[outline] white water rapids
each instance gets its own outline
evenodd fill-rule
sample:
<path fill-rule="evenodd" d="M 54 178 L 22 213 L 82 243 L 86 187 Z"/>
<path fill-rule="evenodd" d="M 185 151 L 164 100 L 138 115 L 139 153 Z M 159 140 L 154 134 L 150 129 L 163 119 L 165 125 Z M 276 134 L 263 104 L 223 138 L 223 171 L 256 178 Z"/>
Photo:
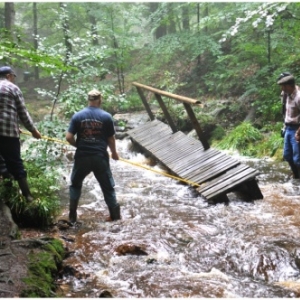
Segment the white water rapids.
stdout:
<path fill-rule="evenodd" d="M 244 162 L 261 171 L 259 185 L 265 198 L 252 203 L 243 201 L 237 194 L 229 194 L 229 205 L 219 204 L 211 206 L 189 187 L 174 180 L 122 162 L 111 160 L 111 167 L 116 184 L 117 197 L 121 207 L 122 220 L 110 223 L 104 221 L 108 211 L 98 184 L 92 174 L 86 178 L 78 210 L 78 216 L 81 226 L 63 232 L 69 249 L 75 253 L 65 260 L 65 264 L 73 268 L 72 274 L 66 274 L 58 280 L 59 292 L 65 297 L 104 297 L 105 293 L 118 298 L 129 298 L 170 297 L 174 298 L 197 297 L 213 298 L 266 297 L 300 297 L 300 230 L 300 208 L 299 187 L 288 180 L 286 163 L 274 164 L 264 160 Z M 122 158 L 147 165 L 149 161 L 144 155 L 130 151 L 131 143 L 129 139 L 117 140 L 118 152 Z M 63 219 L 68 215 L 68 186 L 72 163 L 68 164 L 66 171 L 67 182 L 63 202 Z M 141 250 L 131 252 L 127 249 Z M 154 168 L 161 169 L 156 164 Z"/>

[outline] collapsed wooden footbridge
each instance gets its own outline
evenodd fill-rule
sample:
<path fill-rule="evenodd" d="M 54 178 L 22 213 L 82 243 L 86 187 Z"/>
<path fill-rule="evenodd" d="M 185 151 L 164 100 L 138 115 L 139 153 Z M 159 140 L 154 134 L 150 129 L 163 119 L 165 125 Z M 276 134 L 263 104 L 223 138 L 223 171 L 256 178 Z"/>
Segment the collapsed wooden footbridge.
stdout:
<path fill-rule="evenodd" d="M 197 186 L 197 190 L 205 200 L 216 201 L 228 201 L 227 193 L 237 191 L 242 193 L 250 200 L 256 200 L 264 198 L 257 183 L 256 177 L 259 173 L 258 171 L 225 154 L 222 152 L 211 148 L 197 120 L 192 107 L 202 105 L 197 100 L 173 94 L 135 82 L 132 84 L 136 87 L 142 101 L 149 116 L 150 121 L 136 128 L 129 131 L 128 134 L 133 142 L 139 146 L 143 151 L 154 157 L 167 168 L 169 172 L 187 181 L 193 186 Z M 198 136 L 198 140 L 187 135 L 177 129 L 163 100 L 162 96 L 176 100 L 182 103 L 189 117 Z M 155 97 L 161 108 L 168 123 L 168 125 L 158 120 L 156 120 L 143 92 L 143 90 L 154 93 Z"/>

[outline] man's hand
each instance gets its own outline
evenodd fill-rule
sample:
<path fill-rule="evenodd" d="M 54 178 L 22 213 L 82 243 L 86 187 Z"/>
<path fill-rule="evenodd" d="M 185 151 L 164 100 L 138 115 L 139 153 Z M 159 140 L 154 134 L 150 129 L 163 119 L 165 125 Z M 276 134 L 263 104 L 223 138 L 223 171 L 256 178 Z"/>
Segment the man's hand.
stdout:
<path fill-rule="evenodd" d="M 41 139 L 42 137 L 40 132 L 36 129 L 35 130 L 31 132 L 32 136 L 37 139 Z"/>
<path fill-rule="evenodd" d="M 298 131 L 296 131 L 295 136 L 296 141 L 299 143 L 300 141 L 300 132 Z"/>
<path fill-rule="evenodd" d="M 112 159 L 117 160 L 119 160 L 119 156 L 117 152 L 115 152 L 111 154 Z"/>

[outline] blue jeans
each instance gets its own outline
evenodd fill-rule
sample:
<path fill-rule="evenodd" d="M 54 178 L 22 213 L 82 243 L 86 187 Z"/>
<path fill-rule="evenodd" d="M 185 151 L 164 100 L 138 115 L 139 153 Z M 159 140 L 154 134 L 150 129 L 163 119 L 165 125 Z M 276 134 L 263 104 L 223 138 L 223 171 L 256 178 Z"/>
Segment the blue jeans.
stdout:
<path fill-rule="evenodd" d="M 295 166 L 300 167 L 300 143 L 297 142 L 295 138 L 295 134 L 298 128 L 298 126 L 291 126 L 287 125 L 285 134 L 284 139 L 284 149 L 283 154 L 284 160 L 285 160 L 290 163 L 293 163 Z"/>
<path fill-rule="evenodd" d="M 97 155 L 92 156 L 76 158 L 74 164 L 71 176 L 71 184 L 69 189 L 70 193 L 70 203 L 78 203 L 81 193 L 83 181 L 88 174 L 92 172 L 97 180 L 103 193 L 105 202 L 106 202 L 107 206 L 113 208 L 117 206 L 116 196 L 114 187 L 115 185 L 110 168 L 109 164 L 109 160 Z"/>

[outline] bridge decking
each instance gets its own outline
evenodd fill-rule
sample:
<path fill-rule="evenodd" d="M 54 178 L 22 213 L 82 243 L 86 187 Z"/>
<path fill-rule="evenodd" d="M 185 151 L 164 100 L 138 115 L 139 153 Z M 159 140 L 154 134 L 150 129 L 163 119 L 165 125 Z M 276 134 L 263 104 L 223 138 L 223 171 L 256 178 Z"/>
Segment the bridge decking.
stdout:
<path fill-rule="evenodd" d="M 131 139 L 147 152 L 156 158 L 177 176 L 200 185 L 197 189 L 203 198 L 208 200 L 226 196 L 229 192 L 243 188 L 252 200 L 262 199 L 263 197 L 259 189 L 255 179 L 259 172 L 241 163 L 237 160 L 215 149 L 210 148 L 205 151 L 200 141 L 186 135 L 179 131 L 174 134 L 169 126 L 157 120 L 153 120 L 127 132 Z"/>

